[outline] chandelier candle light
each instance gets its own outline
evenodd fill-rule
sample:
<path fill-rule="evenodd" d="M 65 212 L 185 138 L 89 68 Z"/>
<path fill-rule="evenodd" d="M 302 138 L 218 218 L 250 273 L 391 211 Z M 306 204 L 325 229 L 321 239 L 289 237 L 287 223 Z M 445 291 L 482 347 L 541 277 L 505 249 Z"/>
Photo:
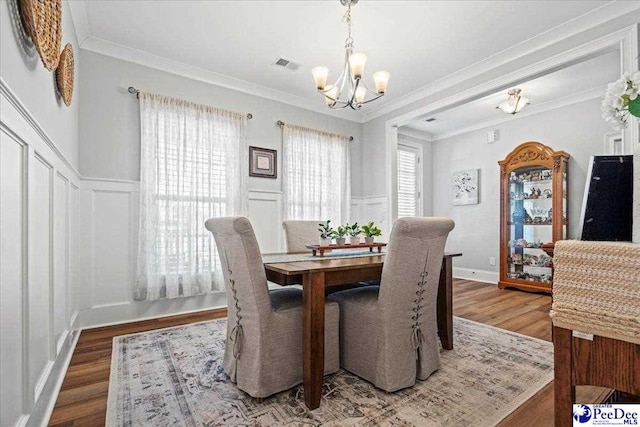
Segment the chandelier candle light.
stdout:
<path fill-rule="evenodd" d="M 526 107 L 530 103 L 528 98 L 520 95 L 522 89 L 515 88 L 508 91 L 508 99 L 500 103 L 496 108 L 497 108 L 508 114 L 514 115 L 519 112 Z"/>
<path fill-rule="evenodd" d="M 375 91 L 368 88 L 362 80 L 365 65 L 367 58 L 364 53 L 353 53 L 352 21 L 351 14 L 352 6 L 356 4 L 359 0 L 339 0 L 347 9 L 343 19 L 347 23 L 348 35 L 345 41 L 345 61 L 342 73 L 334 84 L 326 85 L 329 71 L 327 67 L 319 66 L 312 69 L 312 73 L 318 92 L 324 96 L 328 106 L 333 109 L 338 109 L 349 107 L 358 111 L 362 105 L 380 98 L 385 94 L 390 74 L 386 71 L 379 71 L 373 74 L 373 78 L 375 86 Z"/>

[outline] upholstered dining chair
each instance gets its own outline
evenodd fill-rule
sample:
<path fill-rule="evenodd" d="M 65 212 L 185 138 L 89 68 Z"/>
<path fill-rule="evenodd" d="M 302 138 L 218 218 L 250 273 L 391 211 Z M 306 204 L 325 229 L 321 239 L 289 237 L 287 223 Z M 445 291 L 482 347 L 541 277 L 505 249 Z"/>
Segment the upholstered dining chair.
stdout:
<path fill-rule="evenodd" d="M 224 370 L 239 388 L 254 398 L 263 398 L 290 388 L 302 382 L 303 378 L 302 363 L 302 290 L 287 288 L 268 291 L 266 275 L 259 247 L 252 227 L 248 219 L 243 217 L 224 217 L 208 219 L 204 225 L 213 234 L 221 262 L 226 288 L 228 315 L 226 345 L 224 357 Z M 337 304 L 328 302 L 325 307 L 325 375 L 339 371 L 339 308 Z"/>
<path fill-rule="evenodd" d="M 319 233 L 318 229 L 320 223 L 324 223 L 324 221 L 316 220 L 311 221 L 307 220 L 288 220 L 283 222 L 283 227 L 285 231 L 287 248 L 287 253 L 300 253 L 309 252 L 305 245 L 317 244 L 319 239 Z"/>
<path fill-rule="evenodd" d="M 449 233 L 454 227 L 454 222 L 447 218 L 399 218 L 393 226 L 379 286 L 367 286 L 334 293 L 328 299 L 340 303 L 340 346 L 342 367 L 372 383 L 378 388 L 391 392 L 414 385 L 417 378 L 423 381 L 439 368 L 440 364 L 436 317 L 436 304 L 438 283 L 444 248 Z"/>

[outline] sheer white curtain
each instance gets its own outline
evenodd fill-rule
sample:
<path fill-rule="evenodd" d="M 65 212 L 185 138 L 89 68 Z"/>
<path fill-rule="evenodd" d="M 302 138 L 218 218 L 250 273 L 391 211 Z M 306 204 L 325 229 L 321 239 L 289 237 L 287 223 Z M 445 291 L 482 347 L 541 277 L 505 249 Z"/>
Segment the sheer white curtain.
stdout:
<path fill-rule="evenodd" d="M 349 137 L 291 125 L 284 125 L 283 130 L 283 205 L 285 220 L 322 220 L 329 219 L 336 225 L 348 222 L 351 199 L 350 156 Z"/>
<path fill-rule="evenodd" d="M 141 137 L 141 168 L 139 242 L 135 298 L 141 300 L 153 300 L 201 294 L 224 288 L 220 264 L 213 239 L 203 225 L 211 217 L 242 215 L 246 212 L 246 178 L 247 172 L 246 119 L 244 115 L 156 95 L 140 93 Z"/>

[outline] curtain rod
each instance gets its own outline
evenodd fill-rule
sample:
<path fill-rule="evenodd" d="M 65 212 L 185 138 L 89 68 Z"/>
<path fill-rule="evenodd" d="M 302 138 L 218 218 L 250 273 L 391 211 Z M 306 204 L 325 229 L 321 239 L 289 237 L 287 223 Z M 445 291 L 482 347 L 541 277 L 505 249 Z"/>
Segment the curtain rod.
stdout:
<path fill-rule="evenodd" d="M 283 121 L 279 120 L 276 123 L 276 124 L 278 127 L 282 127 L 286 124 Z M 353 141 L 354 139 L 354 137 L 353 136 L 349 136 L 349 141 Z"/>
<path fill-rule="evenodd" d="M 128 87 L 128 92 L 131 94 L 136 95 L 136 98 L 140 98 L 139 97 L 140 90 L 132 86 Z M 253 117 L 252 113 L 247 113 L 246 117 L 248 118 L 246 119 L 252 119 Z"/>

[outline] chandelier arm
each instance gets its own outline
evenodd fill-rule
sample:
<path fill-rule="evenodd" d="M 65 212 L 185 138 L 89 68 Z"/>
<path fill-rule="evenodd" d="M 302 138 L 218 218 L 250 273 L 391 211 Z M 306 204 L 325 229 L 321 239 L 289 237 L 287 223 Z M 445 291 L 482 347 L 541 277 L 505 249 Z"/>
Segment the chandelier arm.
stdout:
<path fill-rule="evenodd" d="M 361 83 L 362 87 L 363 85 L 367 91 L 374 94 L 378 95 L 380 94 L 376 91 L 369 88 L 363 80 Z"/>
<path fill-rule="evenodd" d="M 355 84 L 353 87 L 352 93 L 349 102 L 350 105 L 354 105 L 353 104 L 355 100 L 356 92 L 359 86 L 361 78 L 359 78 L 355 80 Z M 353 85 L 353 82 L 352 83 Z"/>
<path fill-rule="evenodd" d="M 350 105 L 346 103 L 343 101 L 337 101 L 337 102 L 331 105 L 329 105 L 329 108 L 334 109 L 343 109 L 349 106 Z"/>
<path fill-rule="evenodd" d="M 360 103 L 361 105 L 369 103 L 374 101 L 384 96 L 384 93 L 380 93 L 375 97 L 368 100 L 364 101 Z"/>
<path fill-rule="evenodd" d="M 350 69 L 349 68 L 348 61 L 347 61 L 342 74 L 341 75 L 342 79 L 341 83 L 340 80 L 336 81 L 336 86 L 339 86 L 338 93 L 337 91 L 336 97 L 337 99 L 341 98 L 348 80 L 350 81 L 348 89 L 351 87 Z"/>

